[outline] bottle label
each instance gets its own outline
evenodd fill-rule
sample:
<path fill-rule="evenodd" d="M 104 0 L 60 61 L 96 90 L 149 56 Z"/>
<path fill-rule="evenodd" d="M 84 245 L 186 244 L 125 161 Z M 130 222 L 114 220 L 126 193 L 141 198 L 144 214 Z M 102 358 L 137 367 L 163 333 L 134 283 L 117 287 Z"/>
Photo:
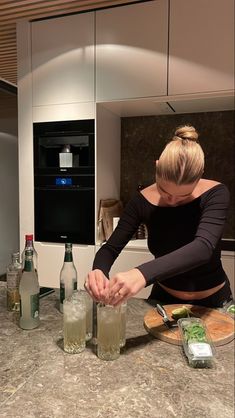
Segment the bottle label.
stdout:
<path fill-rule="evenodd" d="M 211 357 L 213 356 L 211 348 L 209 344 L 204 342 L 202 343 L 190 343 L 189 346 L 189 350 L 192 354 L 198 358 L 203 357 Z"/>
<path fill-rule="evenodd" d="M 39 314 L 39 295 L 38 293 L 30 296 L 31 312 L 31 317 L 35 319 L 38 318 Z"/>
<path fill-rule="evenodd" d="M 7 273 L 7 287 L 10 288 L 17 288 L 19 287 L 20 275 L 21 277 L 20 271 L 12 271 Z"/>

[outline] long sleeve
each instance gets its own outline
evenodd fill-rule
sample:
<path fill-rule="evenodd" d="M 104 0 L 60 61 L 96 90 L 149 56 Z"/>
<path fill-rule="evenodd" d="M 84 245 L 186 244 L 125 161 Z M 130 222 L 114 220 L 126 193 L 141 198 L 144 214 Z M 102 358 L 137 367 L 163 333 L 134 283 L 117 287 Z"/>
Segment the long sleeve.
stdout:
<path fill-rule="evenodd" d="M 147 285 L 151 284 L 156 280 L 161 281 L 169 277 L 175 276 L 192 270 L 198 267 L 209 263 L 218 244 L 222 236 L 227 214 L 227 210 L 229 205 L 229 193 L 227 188 L 222 184 L 211 189 L 201 197 L 201 214 L 196 233 L 191 242 L 167 254 L 157 258 L 152 261 L 142 264 L 137 267 L 145 277 Z"/>
<path fill-rule="evenodd" d="M 124 247 L 131 238 L 141 222 L 145 222 L 148 228 L 148 241 L 149 249 L 156 258 L 137 267 L 145 278 L 147 285 L 152 284 L 156 280 L 160 281 L 180 275 L 185 272 L 191 272 L 201 266 L 206 265 L 212 268 L 212 264 L 218 261 L 214 259 L 214 253 L 220 260 L 220 255 L 216 250 L 221 239 L 227 214 L 227 210 L 229 205 L 229 193 L 227 187 L 220 183 L 187 205 L 170 208 L 158 207 L 151 204 L 140 194 L 134 196 L 132 200 L 127 205 L 116 229 L 106 244 L 102 246 L 96 255 L 94 262 L 93 267 L 101 269 L 107 277 L 112 265 Z"/>

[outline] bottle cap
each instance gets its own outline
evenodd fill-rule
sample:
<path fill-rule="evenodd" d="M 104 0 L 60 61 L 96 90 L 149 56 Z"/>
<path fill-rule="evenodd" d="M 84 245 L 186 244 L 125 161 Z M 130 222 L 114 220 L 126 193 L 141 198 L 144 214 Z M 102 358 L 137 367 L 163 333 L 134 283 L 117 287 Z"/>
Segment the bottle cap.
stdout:
<path fill-rule="evenodd" d="M 13 252 L 12 255 L 12 257 L 19 257 L 20 255 L 21 254 L 17 251 L 18 252 Z"/>
<path fill-rule="evenodd" d="M 28 240 L 33 240 L 33 234 L 27 234 L 26 236 L 25 234 L 25 239 Z"/>

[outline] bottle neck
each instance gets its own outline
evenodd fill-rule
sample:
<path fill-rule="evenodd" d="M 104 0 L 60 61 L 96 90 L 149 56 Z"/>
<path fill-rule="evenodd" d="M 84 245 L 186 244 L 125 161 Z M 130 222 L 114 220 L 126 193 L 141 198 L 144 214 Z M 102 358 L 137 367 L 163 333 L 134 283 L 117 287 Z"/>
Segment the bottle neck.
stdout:
<path fill-rule="evenodd" d="M 14 254 L 12 256 L 12 264 L 20 264 L 20 254 L 18 253 Z"/>
<path fill-rule="evenodd" d="M 26 249 L 25 254 L 24 267 L 24 271 L 31 272 L 29 271 L 34 271 L 33 256 L 33 250 L 31 249 Z"/>
<path fill-rule="evenodd" d="M 65 251 L 64 262 L 73 262 L 73 258 L 72 251 L 68 250 L 70 251 L 67 250 Z"/>
<path fill-rule="evenodd" d="M 26 240 L 25 248 L 26 247 L 27 248 L 28 247 L 32 248 L 33 246 L 33 241 L 31 240 Z"/>
<path fill-rule="evenodd" d="M 70 243 L 66 243 L 65 245 L 65 249 L 64 262 L 73 262 L 72 248 L 72 244 Z"/>
<path fill-rule="evenodd" d="M 24 269 L 24 271 L 29 272 L 34 271 L 33 261 L 32 258 L 28 259 L 27 257 L 25 260 Z"/>

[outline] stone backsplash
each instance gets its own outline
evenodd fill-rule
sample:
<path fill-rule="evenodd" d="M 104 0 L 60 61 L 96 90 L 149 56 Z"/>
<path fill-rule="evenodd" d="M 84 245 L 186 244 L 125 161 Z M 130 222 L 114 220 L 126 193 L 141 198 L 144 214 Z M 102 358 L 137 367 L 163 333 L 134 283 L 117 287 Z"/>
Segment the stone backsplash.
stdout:
<path fill-rule="evenodd" d="M 206 160 L 204 177 L 225 183 L 229 189 L 231 194 L 231 201 L 230 208 L 224 234 L 224 238 L 235 238 L 235 161 L 235 140 L 234 111 L 224 111 L 222 112 L 213 112 L 169 115 L 134 117 L 128 117 L 122 118 L 121 131 L 121 200 L 125 204 L 137 189 L 139 185 L 147 186 L 155 181 L 155 162 L 159 157 L 164 147 L 173 135 L 177 126 L 188 124 L 193 125 L 197 130 L 199 134 L 199 141 L 205 153 Z"/>

